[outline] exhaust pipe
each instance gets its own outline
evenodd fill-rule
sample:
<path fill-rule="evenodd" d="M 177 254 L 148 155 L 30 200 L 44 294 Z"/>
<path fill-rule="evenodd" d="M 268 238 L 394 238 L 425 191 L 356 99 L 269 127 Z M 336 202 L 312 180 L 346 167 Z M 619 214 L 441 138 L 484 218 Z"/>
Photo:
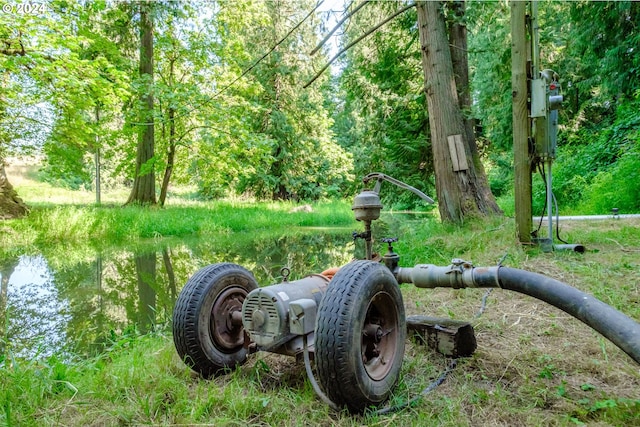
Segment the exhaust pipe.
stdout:
<path fill-rule="evenodd" d="M 409 268 L 398 268 L 396 275 L 397 283 L 411 283 L 420 288 L 448 287 L 453 288 L 500 288 L 525 294 L 550 304 L 574 317 L 600 333 L 632 358 L 636 363 L 640 364 L 640 324 L 624 314 L 594 297 L 555 279 L 537 273 L 506 267 L 475 267 L 470 263 L 460 260 L 454 260 L 450 266 L 443 267 L 424 264 Z"/>

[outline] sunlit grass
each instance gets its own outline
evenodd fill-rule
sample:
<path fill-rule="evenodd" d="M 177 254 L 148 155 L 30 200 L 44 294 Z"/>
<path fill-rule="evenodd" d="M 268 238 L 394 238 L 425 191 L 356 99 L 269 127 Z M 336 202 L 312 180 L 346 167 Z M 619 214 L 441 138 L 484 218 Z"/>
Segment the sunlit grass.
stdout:
<path fill-rule="evenodd" d="M 266 203 L 244 204 L 222 201 L 206 203 L 200 206 L 170 206 L 163 209 L 132 206 L 119 207 L 66 205 L 47 207 L 34 207 L 26 218 L 3 222 L 0 240 L 3 251 L 7 252 L 21 248 L 51 245 L 59 243 L 89 245 L 97 248 L 125 242 L 130 243 L 142 240 L 174 237 L 189 238 L 206 236 L 212 234 L 243 232 L 259 233 L 265 230 L 289 230 L 293 227 L 353 226 L 355 222 L 347 202 L 329 202 L 313 204 L 312 212 L 290 212 L 292 205 L 287 203 Z"/>
<path fill-rule="evenodd" d="M 190 189 L 177 189 L 169 198 L 164 208 L 123 205 L 128 195 L 124 189 L 103 192 L 103 203 L 96 205 L 94 193 L 86 191 L 74 191 L 53 187 L 34 178 L 34 166 L 14 166 L 8 168 L 10 179 L 21 196 L 31 207 L 30 215 L 23 219 L 3 222 L 0 235 L 1 251 L 11 252 L 32 247 L 59 244 L 89 245 L 97 248 L 126 242 L 130 244 L 136 241 L 174 237 L 190 238 L 239 232 L 259 233 L 264 230 L 289 230 L 293 227 L 315 227 L 352 226 L 355 222 L 348 201 L 328 201 L 313 203 L 300 210 L 295 210 L 299 205 L 289 202 L 261 202 L 239 199 L 215 201 L 196 201 L 189 198 Z"/>

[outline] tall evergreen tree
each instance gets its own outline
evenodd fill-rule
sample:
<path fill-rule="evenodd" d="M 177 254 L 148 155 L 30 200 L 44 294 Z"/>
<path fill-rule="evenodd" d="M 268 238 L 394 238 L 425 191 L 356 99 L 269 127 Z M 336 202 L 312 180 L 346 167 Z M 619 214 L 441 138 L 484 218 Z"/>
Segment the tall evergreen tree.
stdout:
<path fill-rule="evenodd" d="M 429 193 L 435 190 L 433 179 L 433 166 L 428 125 L 428 117 L 422 79 L 415 7 L 389 22 L 347 51 L 340 65 L 338 101 L 334 112 L 335 122 L 334 128 L 340 143 L 353 154 L 356 175 L 361 177 L 373 171 L 383 172 Z M 346 23 L 342 44 L 347 45 L 358 39 L 375 24 L 381 22 L 398 11 L 403 6 L 396 2 L 370 2 L 356 12 Z M 407 192 L 384 192 L 384 201 L 403 209 L 415 207 L 421 201 Z"/>
<path fill-rule="evenodd" d="M 422 52 L 425 87 L 428 103 L 430 128 L 440 217 L 444 220 L 460 223 L 467 217 L 499 213 L 500 211 L 490 191 L 481 164 L 475 162 L 470 148 L 476 144 L 469 140 L 459 103 L 445 20 L 440 2 L 417 2 L 418 22 Z"/>
<path fill-rule="evenodd" d="M 238 71 L 252 67 L 251 72 L 227 91 L 229 100 L 240 96 L 246 104 L 241 121 L 247 135 L 244 141 L 234 141 L 236 132 L 221 138 L 245 152 L 237 151 L 230 156 L 231 161 L 241 161 L 246 169 L 237 176 L 238 191 L 256 195 L 261 198 L 284 199 L 314 199 L 331 194 L 336 195 L 352 178 L 349 157 L 344 150 L 335 143 L 330 129 L 331 121 L 325 108 L 321 84 L 302 91 L 302 86 L 313 72 L 314 61 L 318 67 L 321 60 L 311 59 L 308 55 L 317 41 L 314 16 L 309 14 L 314 10 L 315 2 L 281 0 L 261 3 L 255 2 L 224 4 L 219 14 L 223 52 L 241 51 L 245 54 L 225 56 L 226 68 Z"/>

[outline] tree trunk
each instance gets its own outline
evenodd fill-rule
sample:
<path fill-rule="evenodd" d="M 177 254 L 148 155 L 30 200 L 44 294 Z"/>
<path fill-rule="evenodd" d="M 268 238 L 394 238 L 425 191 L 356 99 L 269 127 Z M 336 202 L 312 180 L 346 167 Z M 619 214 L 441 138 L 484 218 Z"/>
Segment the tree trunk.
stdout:
<path fill-rule="evenodd" d="M 135 177 L 133 187 L 127 203 L 136 203 L 150 205 L 156 205 L 154 161 L 154 121 L 153 112 L 154 108 L 153 89 L 153 22 L 151 16 L 151 3 L 143 0 L 140 4 L 140 44 L 139 73 L 143 83 L 140 95 L 143 107 L 139 115 L 140 129 L 138 136 Z"/>
<path fill-rule="evenodd" d="M 448 16 L 448 24 L 449 44 L 453 69 L 457 91 L 459 106 L 463 115 L 463 119 L 467 136 L 472 154 L 478 151 L 475 141 L 474 128 L 474 120 L 471 114 L 471 102 L 469 82 L 467 31 L 465 21 L 465 1 L 454 1 L 446 3 L 448 8 L 451 12 Z"/>
<path fill-rule="evenodd" d="M 177 143 L 176 141 L 175 118 L 175 110 L 173 107 L 169 107 L 168 115 L 169 119 L 169 136 L 167 152 L 167 160 L 160 192 L 159 201 L 159 205 L 162 207 L 165 203 L 169 185 L 175 161 L 176 147 Z"/>
<path fill-rule="evenodd" d="M 164 206 L 173 169 L 175 160 L 175 156 L 177 143 L 176 136 L 175 109 L 171 100 L 168 104 L 168 113 L 169 133 L 167 153 L 167 161 L 161 186 L 159 201 L 159 206 Z M 175 79 L 175 59 L 170 60 L 170 67 L 168 81 L 168 87 L 174 87 Z M 163 139 L 164 137 L 164 123 L 163 125 Z"/>
<path fill-rule="evenodd" d="M 485 175 L 479 175 L 471 151 L 459 103 L 445 23 L 439 2 L 417 2 L 418 23 L 422 54 L 422 59 L 429 114 L 429 118 L 439 210 L 442 220 L 461 224 L 465 218 L 469 217 L 499 213 L 499 210 L 488 188 Z"/>
<path fill-rule="evenodd" d="M 15 269 L 19 263 L 19 258 L 10 258 L 0 263 L 0 359 L 4 358 L 6 351 L 6 346 L 8 339 L 7 333 L 8 327 L 7 322 L 8 318 L 7 314 L 8 300 L 8 286 L 9 280 Z"/>
<path fill-rule="evenodd" d="M 138 294 L 139 300 L 137 326 L 140 332 L 144 334 L 152 330 L 155 325 L 156 301 L 156 252 L 141 254 L 136 254 L 135 259 L 135 264 L 138 289 Z"/>
<path fill-rule="evenodd" d="M 446 3 L 452 12 L 448 27 L 449 33 L 449 43 L 458 98 L 458 104 L 462 114 L 468 147 L 477 176 L 478 190 L 487 205 L 488 213 L 501 213 L 489 186 L 484 167 L 481 160 L 475 136 L 475 120 L 472 115 L 471 104 L 468 57 L 467 31 L 465 17 L 466 9 L 464 0 Z"/>
<path fill-rule="evenodd" d="M 29 210 L 27 206 L 17 194 L 10 183 L 7 178 L 4 164 L 2 160 L 0 160 L 0 220 L 5 219 L 9 219 L 20 218 L 28 214 Z"/>
<path fill-rule="evenodd" d="M 168 111 L 169 137 L 167 143 L 168 144 L 166 165 L 161 186 L 159 201 L 160 206 L 164 206 L 166 199 L 167 193 L 175 162 L 175 158 L 177 142 L 176 136 L 175 109 L 169 102 Z M 171 65 L 170 86 L 173 82 L 173 63 L 172 61 Z"/>
<path fill-rule="evenodd" d="M 101 162 L 99 134 L 100 133 L 96 132 L 95 141 L 94 161 L 95 165 L 95 180 L 96 202 L 97 206 L 101 204 Z M 96 105 L 95 110 L 96 129 L 99 129 L 100 117 L 100 109 L 98 105 Z"/>

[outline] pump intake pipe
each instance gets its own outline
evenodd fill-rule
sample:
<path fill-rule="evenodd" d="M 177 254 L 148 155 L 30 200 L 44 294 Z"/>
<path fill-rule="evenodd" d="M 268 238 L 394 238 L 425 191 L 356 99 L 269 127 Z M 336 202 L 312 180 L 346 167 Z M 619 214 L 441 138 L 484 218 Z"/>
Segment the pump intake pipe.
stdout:
<path fill-rule="evenodd" d="M 374 172 L 367 175 L 362 179 L 365 184 L 370 181 L 375 179 L 376 183 L 373 190 L 375 193 L 379 194 L 382 181 L 385 180 L 399 187 L 410 191 L 417 195 L 424 200 L 430 204 L 434 204 L 435 202 L 433 199 L 414 187 L 407 184 L 394 178 L 379 172 Z"/>
<path fill-rule="evenodd" d="M 445 267 L 426 264 L 417 265 L 411 268 L 396 268 L 395 275 L 398 283 L 413 283 L 416 287 L 425 288 L 447 287 L 452 288 L 500 288 L 525 294 L 550 304 L 576 318 L 600 333 L 627 354 L 640 365 L 640 324 L 619 311 L 590 295 L 561 282 L 544 275 L 522 270 L 500 266 L 488 267 L 474 267 L 471 263 L 455 258 L 450 265 Z"/>

